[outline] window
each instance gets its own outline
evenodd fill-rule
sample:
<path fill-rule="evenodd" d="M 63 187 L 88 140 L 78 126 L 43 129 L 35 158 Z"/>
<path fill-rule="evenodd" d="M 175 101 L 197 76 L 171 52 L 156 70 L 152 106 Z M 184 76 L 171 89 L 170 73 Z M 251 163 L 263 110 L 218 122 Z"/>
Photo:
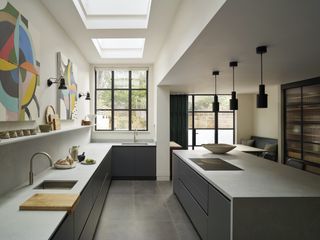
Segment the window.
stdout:
<path fill-rule="evenodd" d="M 234 144 L 234 112 L 229 110 L 229 99 L 232 97 L 229 95 L 218 95 L 218 99 L 220 103 L 220 111 L 216 114 L 212 112 L 212 103 L 215 95 L 206 95 L 189 95 L 188 98 L 188 133 L 188 139 L 189 147 L 193 148 L 196 146 L 201 146 L 201 144 L 210 143 L 223 143 Z"/>
<path fill-rule="evenodd" d="M 95 69 L 95 95 L 96 131 L 110 131 L 133 130 L 148 131 L 148 70 L 139 69 L 135 70 L 119 69 Z"/>

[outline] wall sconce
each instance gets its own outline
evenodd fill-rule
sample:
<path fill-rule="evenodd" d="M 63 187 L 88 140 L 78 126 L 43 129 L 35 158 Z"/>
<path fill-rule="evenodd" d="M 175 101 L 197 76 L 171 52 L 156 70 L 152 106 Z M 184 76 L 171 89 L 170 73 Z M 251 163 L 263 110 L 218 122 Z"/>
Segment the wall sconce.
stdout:
<path fill-rule="evenodd" d="M 53 84 L 59 84 L 59 85 L 58 89 L 63 90 L 63 89 L 67 89 L 67 88 L 65 84 L 65 80 L 63 76 L 58 77 L 60 78 L 49 78 L 47 81 L 47 86 L 49 87 Z M 54 80 L 56 81 L 53 81 Z"/>
<path fill-rule="evenodd" d="M 78 96 L 80 98 L 84 96 L 85 96 L 85 100 L 91 100 L 90 93 L 88 92 L 86 93 L 79 93 Z"/>

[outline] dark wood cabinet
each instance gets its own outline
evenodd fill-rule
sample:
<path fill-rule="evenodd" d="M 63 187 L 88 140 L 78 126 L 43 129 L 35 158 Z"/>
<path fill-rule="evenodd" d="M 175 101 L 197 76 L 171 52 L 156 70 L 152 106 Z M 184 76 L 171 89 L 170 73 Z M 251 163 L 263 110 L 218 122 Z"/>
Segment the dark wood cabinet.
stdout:
<path fill-rule="evenodd" d="M 320 174 L 320 78 L 316 78 L 308 80 L 282 85 L 283 121 L 284 158 L 283 163 L 314 173 Z"/>
<path fill-rule="evenodd" d="M 73 240 L 74 238 L 74 230 L 73 225 L 74 215 L 71 213 L 67 213 L 62 223 L 56 231 L 51 239 L 52 240 L 64 240 L 69 239 Z"/>
<path fill-rule="evenodd" d="M 112 149 L 112 175 L 113 179 L 139 179 L 156 180 L 156 146 L 114 146 Z"/>

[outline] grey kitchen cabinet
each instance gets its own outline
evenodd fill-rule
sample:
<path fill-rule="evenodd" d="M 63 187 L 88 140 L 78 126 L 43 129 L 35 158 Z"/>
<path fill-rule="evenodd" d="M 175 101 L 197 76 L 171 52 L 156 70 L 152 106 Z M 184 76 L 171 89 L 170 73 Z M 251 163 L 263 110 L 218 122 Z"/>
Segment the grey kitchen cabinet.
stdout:
<path fill-rule="evenodd" d="M 152 180 L 156 179 L 156 146 L 113 146 L 112 151 L 112 175 L 113 179 L 145 179 Z"/>
<path fill-rule="evenodd" d="M 208 239 L 230 240 L 231 222 L 231 213 L 230 200 L 227 198 L 213 187 L 209 186 L 209 202 L 208 225 Z"/>
<path fill-rule="evenodd" d="M 98 222 L 101 214 L 111 181 L 111 151 L 109 151 L 105 158 L 92 176 L 83 190 L 80 195 L 80 199 L 72 214 L 67 214 L 65 218 L 56 231 L 51 239 L 54 240 L 64 240 L 68 239 L 72 240 L 75 239 L 88 240 L 93 239 Z"/>
<path fill-rule="evenodd" d="M 74 216 L 73 214 L 66 214 L 65 218 L 60 226 L 56 231 L 51 239 L 52 240 L 63 240 L 70 239 L 72 240 L 74 236 L 73 222 Z"/>
<path fill-rule="evenodd" d="M 112 148 L 112 174 L 113 178 L 119 178 L 117 179 L 125 178 L 129 178 L 129 179 L 134 177 L 134 161 L 135 149 L 134 147 L 114 146 Z"/>
<path fill-rule="evenodd" d="M 184 162 L 175 155 L 173 153 L 173 190 L 198 233 L 203 240 L 230 240 L 230 233 L 231 215 L 230 200 L 212 186 L 196 172 Z"/>

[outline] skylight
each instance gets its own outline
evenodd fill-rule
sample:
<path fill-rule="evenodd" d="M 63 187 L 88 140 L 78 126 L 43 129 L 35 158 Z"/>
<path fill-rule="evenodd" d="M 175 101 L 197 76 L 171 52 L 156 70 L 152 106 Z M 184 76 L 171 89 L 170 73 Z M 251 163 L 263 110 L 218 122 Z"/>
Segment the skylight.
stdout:
<path fill-rule="evenodd" d="M 143 38 L 99 38 L 97 39 L 92 39 L 93 42 L 101 58 L 142 58 L 143 56 L 144 47 L 145 39 Z"/>
<path fill-rule="evenodd" d="M 139 29 L 146 29 L 148 25 L 149 16 L 151 4 L 151 0 L 72 0 L 77 10 L 87 29 L 132 29 L 130 28 Z"/>

